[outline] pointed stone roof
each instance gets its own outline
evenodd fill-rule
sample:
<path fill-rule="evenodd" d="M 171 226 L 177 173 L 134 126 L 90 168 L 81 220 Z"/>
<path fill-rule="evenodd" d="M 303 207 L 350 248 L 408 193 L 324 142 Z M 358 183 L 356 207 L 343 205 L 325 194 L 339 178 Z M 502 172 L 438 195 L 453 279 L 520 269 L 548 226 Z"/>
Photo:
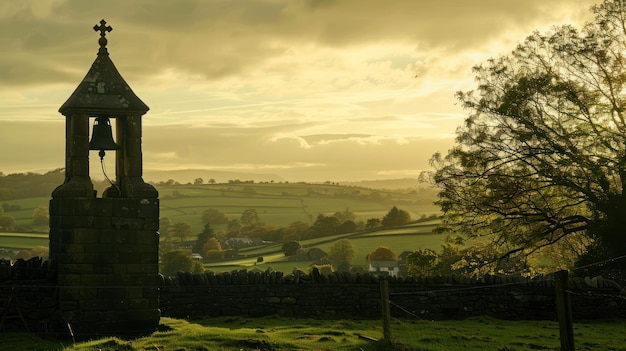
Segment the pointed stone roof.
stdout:
<path fill-rule="evenodd" d="M 150 109 L 132 90 L 118 71 L 110 58 L 106 47 L 107 41 L 105 34 L 113 29 L 106 25 L 106 21 L 102 20 L 99 25 L 94 26 L 94 30 L 101 32 L 99 41 L 100 47 L 98 54 L 89 71 L 69 98 L 60 108 L 59 112 L 66 116 L 72 113 L 85 113 L 94 116 L 106 114 L 113 117 L 122 114 L 144 114 Z"/>

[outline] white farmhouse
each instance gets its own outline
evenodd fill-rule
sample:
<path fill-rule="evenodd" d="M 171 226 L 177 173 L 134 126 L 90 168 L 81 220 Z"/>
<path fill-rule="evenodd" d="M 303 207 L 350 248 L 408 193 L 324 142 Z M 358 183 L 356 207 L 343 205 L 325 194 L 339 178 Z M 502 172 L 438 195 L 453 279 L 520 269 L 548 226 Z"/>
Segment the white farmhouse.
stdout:
<path fill-rule="evenodd" d="M 386 272 L 389 276 L 393 277 L 397 277 L 399 273 L 399 265 L 397 259 L 392 261 L 370 261 L 368 271 L 374 273 L 381 273 Z"/>

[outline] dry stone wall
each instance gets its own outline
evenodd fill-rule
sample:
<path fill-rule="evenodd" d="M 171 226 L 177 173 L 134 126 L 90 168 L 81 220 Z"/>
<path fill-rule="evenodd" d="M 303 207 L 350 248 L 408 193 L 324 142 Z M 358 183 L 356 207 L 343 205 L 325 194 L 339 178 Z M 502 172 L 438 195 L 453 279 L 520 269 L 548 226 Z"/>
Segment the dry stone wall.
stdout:
<path fill-rule="evenodd" d="M 368 274 L 335 273 L 325 276 L 314 270 L 310 275 L 301 272 L 287 275 L 277 272 L 251 272 L 244 270 L 218 274 L 208 273 L 202 274 L 180 273 L 174 277 L 159 277 L 159 306 L 162 316 L 181 318 L 194 318 L 220 316 L 274 316 L 320 318 L 381 318 L 380 279 L 388 279 L 392 314 L 397 317 L 440 320 L 465 318 L 473 316 L 486 315 L 504 319 L 533 319 L 556 320 L 554 280 L 550 276 L 533 279 L 505 276 L 485 276 L 479 279 L 442 276 L 404 279 L 384 278 Z M 26 330 L 50 335 L 68 333 L 67 326 L 60 312 L 55 268 L 46 261 L 34 258 L 28 261 L 20 260 L 13 262 L 0 260 L 0 332 L 15 330 Z M 611 281 L 598 277 L 570 279 L 574 319 L 626 318 L 626 300 L 619 286 Z"/>
<path fill-rule="evenodd" d="M 58 311 L 57 288 L 52 275 L 53 270 L 48 261 L 44 261 L 36 257 L 27 261 L 18 259 L 15 263 L 7 260 L 0 260 L 0 332 L 19 330 L 48 334 L 58 331 L 59 321 L 55 318 L 59 317 Z"/>
<path fill-rule="evenodd" d="M 219 274 L 208 273 L 202 274 L 180 273 L 175 277 L 162 277 L 160 291 L 160 308 L 164 316 L 187 318 L 236 315 L 252 317 L 274 315 L 283 316 L 325 318 L 380 318 L 381 312 L 380 279 L 388 279 L 392 314 L 397 317 L 432 319 L 459 319 L 480 315 L 488 315 L 503 319 L 556 320 L 555 284 L 551 276 L 533 279 L 505 276 L 485 276 L 479 279 L 472 279 L 457 277 L 431 277 L 402 279 L 384 278 L 369 274 L 354 274 L 337 272 L 325 277 L 314 270 L 311 275 L 284 275 L 279 272 L 250 272 L 243 270 Z M 626 302 L 619 286 L 612 281 L 597 278 L 570 278 L 574 319 L 590 319 L 614 317 L 626 319 Z"/>

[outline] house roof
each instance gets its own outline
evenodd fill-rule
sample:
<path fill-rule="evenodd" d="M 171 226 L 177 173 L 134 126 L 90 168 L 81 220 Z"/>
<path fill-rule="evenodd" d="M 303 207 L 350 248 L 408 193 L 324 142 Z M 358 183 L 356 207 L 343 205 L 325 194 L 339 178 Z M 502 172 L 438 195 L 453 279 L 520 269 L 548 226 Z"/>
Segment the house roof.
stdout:
<path fill-rule="evenodd" d="M 373 267 L 398 267 L 398 261 L 370 261 L 370 265 Z"/>

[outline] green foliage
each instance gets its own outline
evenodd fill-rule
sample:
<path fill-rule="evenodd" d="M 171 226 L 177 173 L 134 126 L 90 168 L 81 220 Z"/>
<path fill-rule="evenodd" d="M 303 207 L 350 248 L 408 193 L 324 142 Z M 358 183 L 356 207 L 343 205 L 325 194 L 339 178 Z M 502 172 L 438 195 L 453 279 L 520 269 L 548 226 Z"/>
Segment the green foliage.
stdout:
<path fill-rule="evenodd" d="M 30 173 L 20 173 L 4 175 L 0 176 L 0 200 L 6 200 L 37 197 L 48 197 L 56 187 L 60 185 L 64 182 L 65 176 L 63 169 L 57 169 L 44 174 Z"/>
<path fill-rule="evenodd" d="M 176 275 L 178 271 L 188 272 L 192 272 L 194 269 L 194 262 L 190 256 L 189 252 L 182 250 L 173 250 L 175 251 L 170 251 L 162 255 L 161 274 L 168 276 Z"/>
<path fill-rule="evenodd" d="M 338 229 L 340 225 L 339 219 L 331 216 L 327 216 L 320 214 L 317 218 L 313 225 L 306 231 L 304 236 L 307 238 L 326 236 L 336 234 Z"/>
<path fill-rule="evenodd" d="M 431 276 L 436 274 L 436 264 L 438 260 L 438 255 L 433 250 L 425 248 L 427 249 L 419 249 L 413 252 L 406 257 L 405 263 L 407 267 L 407 274 L 414 276 Z"/>
<path fill-rule="evenodd" d="M 370 253 L 367 255 L 369 261 L 393 261 L 397 260 L 397 255 L 386 246 L 379 246 L 376 248 Z"/>
<path fill-rule="evenodd" d="M 200 252 L 201 255 L 206 259 L 220 259 L 224 257 L 224 253 L 222 252 L 222 248 L 220 243 L 216 237 L 211 237 L 205 241 Z"/>
<path fill-rule="evenodd" d="M 238 236 L 240 234 L 242 227 L 241 223 L 239 219 L 233 219 L 228 222 L 227 227 L 227 236 L 230 237 Z"/>
<path fill-rule="evenodd" d="M 254 209 L 246 209 L 241 215 L 240 219 L 240 223 L 245 227 L 252 227 L 260 223 L 260 219 L 258 214 L 256 210 Z"/>
<path fill-rule="evenodd" d="M 62 349 L 66 351 L 109 350 L 237 350 L 321 350 L 346 351 L 351 350 L 376 351 L 389 350 L 388 346 L 364 339 L 363 335 L 378 339 L 382 336 L 381 321 L 374 319 L 357 320 L 335 319 L 327 320 L 266 317 L 258 318 L 229 316 L 198 319 L 191 321 L 161 317 L 162 328 L 152 334 L 128 340 L 111 337 L 94 338 L 60 346 L 59 340 L 50 340 L 26 333 L 4 333 L 2 337 L 3 347 L 7 350 L 53 350 Z M 426 320 L 394 319 L 391 326 L 393 340 L 403 345 L 402 350 L 455 350 L 473 351 L 496 350 L 559 350 L 558 323 L 553 321 L 507 321 L 486 317 L 477 317 L 463 320 L 433 321 Z M 591 350 L 622 350 L 624 321 L 576 322 L 576 344 Z"/>
<path fill-rule="evenodd" d="M 381 226 L 381 220 L 378 218 L 369 218 L 366 223 L 366 228 L 369 229 L 373 229 Z"/>
<path fill-rule="evenodd" d="M 12 232 L 16 230 L 16 225 L 14 217 L 9 215 L 4 215 L 0 216 L 0 231 Z"/>
<path fill-rule="evenodd" d="M 284 252 L 285 256 L 291 256 L 295 255 L 298 250 L 302 247 L 300 243 L 296 241 L 291 241 L 284 243 L 282 246 L 281 251 Z"/>
<path fill-rule="evenodd" d="M 333 217 L 337 218 L 340 223 L 343 223 L 347 221 L 352 221 L 353 223 L 356 219 L 356 215 L 347 208 L 343 211 L 338 211 L 333 214 Z"/>
<path fill-rule="evenodd" d="M 411 218 L 410 214 L 406 211 L 398 208 L 394 205 L 389 211 L 383 218 L 381 222 L 384 227 L 398 226 L 406 224 L 411 222 Z"/>
<path fill-rule="evenodd" d="M 192 248 L 192 252 L 199 253 L 203 250 L 206 243 L 210 238 L 215 238 L 216 236 L 213 229 L 210 224 L 206 224 L 203 230 L 198 236 Z"/>
<path fill-rule="evenodd" d="M 228 223 L 229 220 L 227 216 L 223 213 L 217 210 L 217 209 L 210 208 L 205 210 L 204 211 L 201 216 L 201 219 L 204 224 L 211 224 L 216 225 Z"/>
<path fill-rule="evenodd" d="M 44 225 L 48 225 L 49 223 L 49 208 L 45 206 L 40 206 L 36 208 L 35 208 L 33 212 L 33 224 L 39 226 Z"/>
<path fill-rule="evenodd" d="M 441 188 L 439 204 L 443 210 L 445 224 L 453 231 L 470 236 L 491 239 L 483 248 L 484 261 L 496 266 L 498 259 L 518 254 L 532 255 L 553 244 L 561 250 L 570 250 L 563 239 L 572 235 L 585 234 L 602 248 L 601 259 L 613 258 L 626 254 L 626 200 L 624 191 L 626 180 L 625 106 L 626 72 L 626 8 L 621 0 L 606 0 L 591 10 L 596 17 L 579 30 L 568 25 L 555 28 L 549 33 L 534 32 L 510 54 L 490 60 L 474 68 L 477 89 L 456 94 L 469 113 L 464 124 L 457 132 L 457 145 L 445 156 L 437 154 L 431 159 L 436 171 L 423 176 Z"/>
<path fill-rule="evenodd" d="M 224 258 L 224 256 L 225 252 L 220 249 L 206 249 L 205 251 L 204 249 L 202 256 L 207 260 L 220 260 Z"/>
<path fill-rule="evenodd" d="M 349 271 L 350 263 L 356 255 L 356 251 L 354 247 L 350 241 L 346 239 L 342 239 L 334 243 L 330 248 L 328 256 L 330 262 L 338 269 L 336 270 Z M 341 267 L 341 269 L 338 268 Z"/>
<path fill-rule="evenodd" d="M 188 223 L 182 222 L 179 222 L 175 223 L 171 226 L 170 231 L 171 235 L 175 237 L 180 239 L 181 242 L 185 240 L 187 237 L 191 235 L 192 229 L 191 231 L 191 227 Z"/>

